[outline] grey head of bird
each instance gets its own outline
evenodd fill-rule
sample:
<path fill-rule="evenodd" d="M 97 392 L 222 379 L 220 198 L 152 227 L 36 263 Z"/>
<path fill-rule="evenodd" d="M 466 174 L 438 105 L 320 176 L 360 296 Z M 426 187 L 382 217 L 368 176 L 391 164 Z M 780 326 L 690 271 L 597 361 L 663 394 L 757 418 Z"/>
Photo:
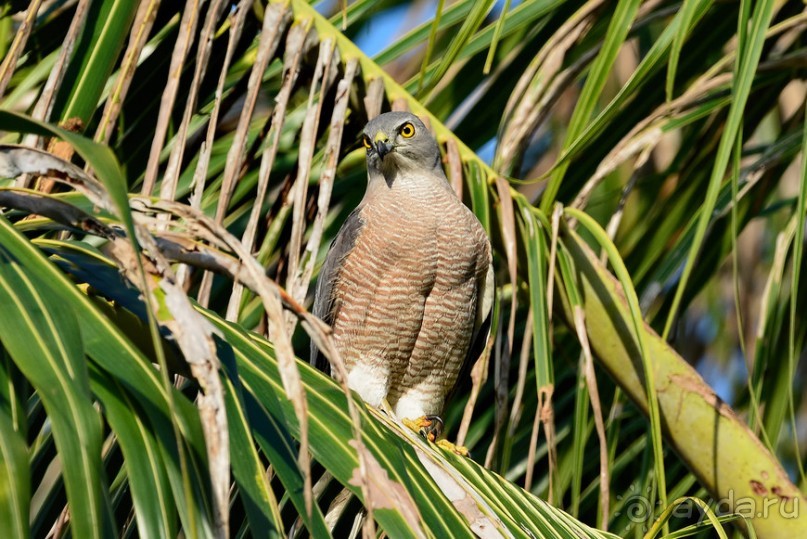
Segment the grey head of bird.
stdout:
<path fill-rule="evenodd" d="M 363 131 L 363 144 L 366 150 L 368 171 L 371 179 L 375 176 L 382 175 L 388 183 L 394 181 L 398 174 L 410 172 L 431 173 L 444 178 L 441 163 L 441 154 L 436 140 L 422 121 L 416 116 L 408 112 L 389 112 L 380 115 L 368 122 Z"/>

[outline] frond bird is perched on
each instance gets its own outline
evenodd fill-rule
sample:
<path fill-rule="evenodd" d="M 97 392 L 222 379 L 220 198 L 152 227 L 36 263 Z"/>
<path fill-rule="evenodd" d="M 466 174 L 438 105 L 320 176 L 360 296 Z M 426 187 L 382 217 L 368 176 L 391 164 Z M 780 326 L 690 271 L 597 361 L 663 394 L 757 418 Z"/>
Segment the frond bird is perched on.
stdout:
<path fill-rule="evenodd" d="M 436 436 L 445 402 L 465 365 L 479 356 L 488 337 L 494 286 L 490 243 L 481 224 L 450 187 L 443 170 L 438 144 L 421 120 L 409 113 L 390 112 L 372 119 L 363 130 L 363 142 L 367 152 L 368 184 L 364 198 L 342 226 L 327 256 L 318 281 L 314 313 L 332 326 L 336 345 L 346 364 L 349 386 L 374 408 L 387 403 L 398 418 L 412 420 Z M 312 344 L 312 363 L 327 372 L 328 362 Z"/>

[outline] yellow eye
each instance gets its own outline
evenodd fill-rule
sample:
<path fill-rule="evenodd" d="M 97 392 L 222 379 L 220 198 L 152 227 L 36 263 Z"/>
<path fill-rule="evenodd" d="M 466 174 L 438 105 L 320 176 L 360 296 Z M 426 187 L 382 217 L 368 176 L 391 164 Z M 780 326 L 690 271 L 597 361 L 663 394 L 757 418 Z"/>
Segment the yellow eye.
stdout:
<path fill-rule="evenodd" d="M 372 148 L 372 144 L 370 139 L 366 134 L 363 138 L 363 144 L 366 149 L 370 149 Z"/>
<path fill-rule="evenodd" d="M 415 129 L 412 123 L 407 123 L 402 126 L 399 132 L 405 138 L 409 138 L 413 137 L 415 133 Z"/>

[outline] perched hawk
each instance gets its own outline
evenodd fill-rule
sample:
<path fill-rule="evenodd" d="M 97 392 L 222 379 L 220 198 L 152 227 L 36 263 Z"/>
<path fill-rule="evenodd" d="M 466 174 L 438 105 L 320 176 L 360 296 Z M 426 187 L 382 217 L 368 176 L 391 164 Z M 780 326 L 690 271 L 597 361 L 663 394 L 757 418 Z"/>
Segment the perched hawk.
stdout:
<path fill-rule="evenodd" d="M 436 420 L 465 365 L 479 356 L 488 337 L 494 286 L 490 244 L 482 225 L 451 189 L 442 168 L 439 146 L 424 124 L 412 113 L 392 112 L 380 115 L 368 123 L 363 132 L 369 181 L 364 198 L 342 226 L 327 256 L 318 281 L 313 312 L 332 327 L 337 347 L 346 364 L 349 385 L 369 404 L 378 408 L 385 399 L 398 418 Z M 312 344 L 312 363 L 327 372 L 328 362 Z"/>

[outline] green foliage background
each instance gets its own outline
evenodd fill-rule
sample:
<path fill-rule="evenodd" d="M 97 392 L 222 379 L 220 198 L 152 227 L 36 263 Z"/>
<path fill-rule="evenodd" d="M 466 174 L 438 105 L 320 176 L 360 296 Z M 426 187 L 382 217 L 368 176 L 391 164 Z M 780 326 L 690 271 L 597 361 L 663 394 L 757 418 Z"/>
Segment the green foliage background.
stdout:
<path fill-rule="evenodd" d="M 600 0 L 333 2 L 36 0 L 3 3 L 0 14 L 0 528 L 16 536 L 348 536 L 608 537 L 717 536 L 797 537 L 807 534 L 805 356 L 803 253 L 807 175 L 807 12 L 801 0 L 751 2 Z M 426 119 L 440 141 L 450 182 L 487 228 L 494 246 L 498 296 L 491 344 L 445 413 L 448 437 L 469 447 L 472 460 L 445 453 L 345 393 L 343 387 L 304 364 L 310 337 L 329 350 L 327 330 L 306 312 L 318 269 L 339 226 L 363 195 L 366 169 L 357 135 L 369 117 L 389 109 L 408 109 Z M 372 59 L 357 46 L 385 20 L 400 20 L 400 29 Z"/>

